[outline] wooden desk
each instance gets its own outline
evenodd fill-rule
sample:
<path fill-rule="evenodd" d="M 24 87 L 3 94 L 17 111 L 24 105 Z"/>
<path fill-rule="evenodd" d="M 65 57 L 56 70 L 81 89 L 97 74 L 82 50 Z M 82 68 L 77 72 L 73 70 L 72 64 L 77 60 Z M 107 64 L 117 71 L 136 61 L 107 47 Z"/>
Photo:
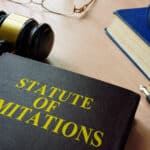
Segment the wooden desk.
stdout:
<path fill-rule="evenodd" d="M 112 22 L 113 18 L 112 12 L 117 9 L 124 8 L 140 7 L 144 6 L 148 6 L 150 0 L 144 0 L 140 1 L 134 0 L 123 0 L 119 1 L 113 0 L 98 0 L 93 8 L 84 18 L 80 19 L 65 17 L 50 13 L 42 13 L 40 9 L 32 8 L 27 8 L 17 4 L 13 4 L 5 0 L 0 0 L 0 9 L 9 12 L 13 12 L 36 18 L 37 19 L 42 22 L 48 22 L 52 27 L 55 33 L 55 43 L 51 54 L 48 59 L 52 65 L 53 65 L 82 74 L 118 85 L 132 90 L 139 93 L 139 88 L 138 90 L 140 84 L 148 85 L 149 82 L 141 73 L 127 58 L 111 41 L 106 35 L 103 29 L 108 26 Z M 126 146 L 126 150 L 150 150 L 150 105 L 146 101 L 143 95 L 141 95 L 141 100 L 140 105 L 136 114 L 136 120 L 134 124 Z"/>

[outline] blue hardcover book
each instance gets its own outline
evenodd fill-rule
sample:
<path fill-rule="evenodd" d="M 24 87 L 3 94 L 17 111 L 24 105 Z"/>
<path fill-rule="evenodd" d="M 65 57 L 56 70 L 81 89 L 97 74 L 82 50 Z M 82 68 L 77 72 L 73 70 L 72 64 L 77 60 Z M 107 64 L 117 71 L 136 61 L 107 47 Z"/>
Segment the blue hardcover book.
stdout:
<path fill-rule="evenodd" d="M 115 17 L 114 21 L 106 30 L 106 32 L 111 39 L 126 55 L 140 70 L 150 81 L 150 7 L 143 7 L 145 8 L 140 8 L 126 9 L 118 10 L 114 12 Z"/>
<path fill-rule="evenodd" d="M 145 7 L 146 8 L 139 8 L 129 9 L 119 10 L 115 12 L 113 12 L 123 20 L 121 21 L 123 21 L 135 32 L 149 45 L 150 45 L 150 29 L 148 25 L 148 16 L 149 8 Z"/>

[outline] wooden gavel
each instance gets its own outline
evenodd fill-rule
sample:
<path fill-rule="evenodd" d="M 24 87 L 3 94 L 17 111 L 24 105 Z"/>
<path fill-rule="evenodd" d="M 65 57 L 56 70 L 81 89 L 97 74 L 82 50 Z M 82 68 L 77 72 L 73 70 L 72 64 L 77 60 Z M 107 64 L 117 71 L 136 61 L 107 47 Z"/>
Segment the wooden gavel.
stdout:
<path fill-rule="evenodd" d="M 12 52 L 18 55 L 38 60 L 44 60 L 49 54 L 52 48 L 54 40 L 54 34 L 50 26 L 46 23 L 40 24 L 35 20 L 34 19 L 15 14 L 7 14 L 3 11 L 0 11 L 0 53 L 7 52 Z"/>

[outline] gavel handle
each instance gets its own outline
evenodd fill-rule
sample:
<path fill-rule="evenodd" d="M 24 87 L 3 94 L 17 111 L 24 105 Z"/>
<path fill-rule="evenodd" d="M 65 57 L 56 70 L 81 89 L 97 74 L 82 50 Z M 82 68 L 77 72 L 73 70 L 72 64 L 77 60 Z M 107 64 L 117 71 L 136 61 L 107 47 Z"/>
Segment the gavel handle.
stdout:
<path fill-rule="evenodd" d="M 3 40 L 0 40 L 0 56 L 2 53 L 9 52 L 13 51 L 13 46 L 9 43 Z"/>

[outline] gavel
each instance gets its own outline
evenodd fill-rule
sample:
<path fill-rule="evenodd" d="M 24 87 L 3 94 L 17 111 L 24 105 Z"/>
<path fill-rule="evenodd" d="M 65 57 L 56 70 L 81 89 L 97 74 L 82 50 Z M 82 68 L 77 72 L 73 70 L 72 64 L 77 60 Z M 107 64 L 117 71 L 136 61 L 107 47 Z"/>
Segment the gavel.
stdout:
<path fill-rule="evenodd" d="M 0 11 L 0 54 L 4 53 L 5 52 L 11 52 L 21 56 L 26 57 L 37 60 L 43 60 L 48 57 L 52 48 L 54 41 L 54 33 L 51 27 L 47 23 L 39 24 L 35 19 L 15 14 L 6 14 L 6 12 L 2 11 Z"/>

